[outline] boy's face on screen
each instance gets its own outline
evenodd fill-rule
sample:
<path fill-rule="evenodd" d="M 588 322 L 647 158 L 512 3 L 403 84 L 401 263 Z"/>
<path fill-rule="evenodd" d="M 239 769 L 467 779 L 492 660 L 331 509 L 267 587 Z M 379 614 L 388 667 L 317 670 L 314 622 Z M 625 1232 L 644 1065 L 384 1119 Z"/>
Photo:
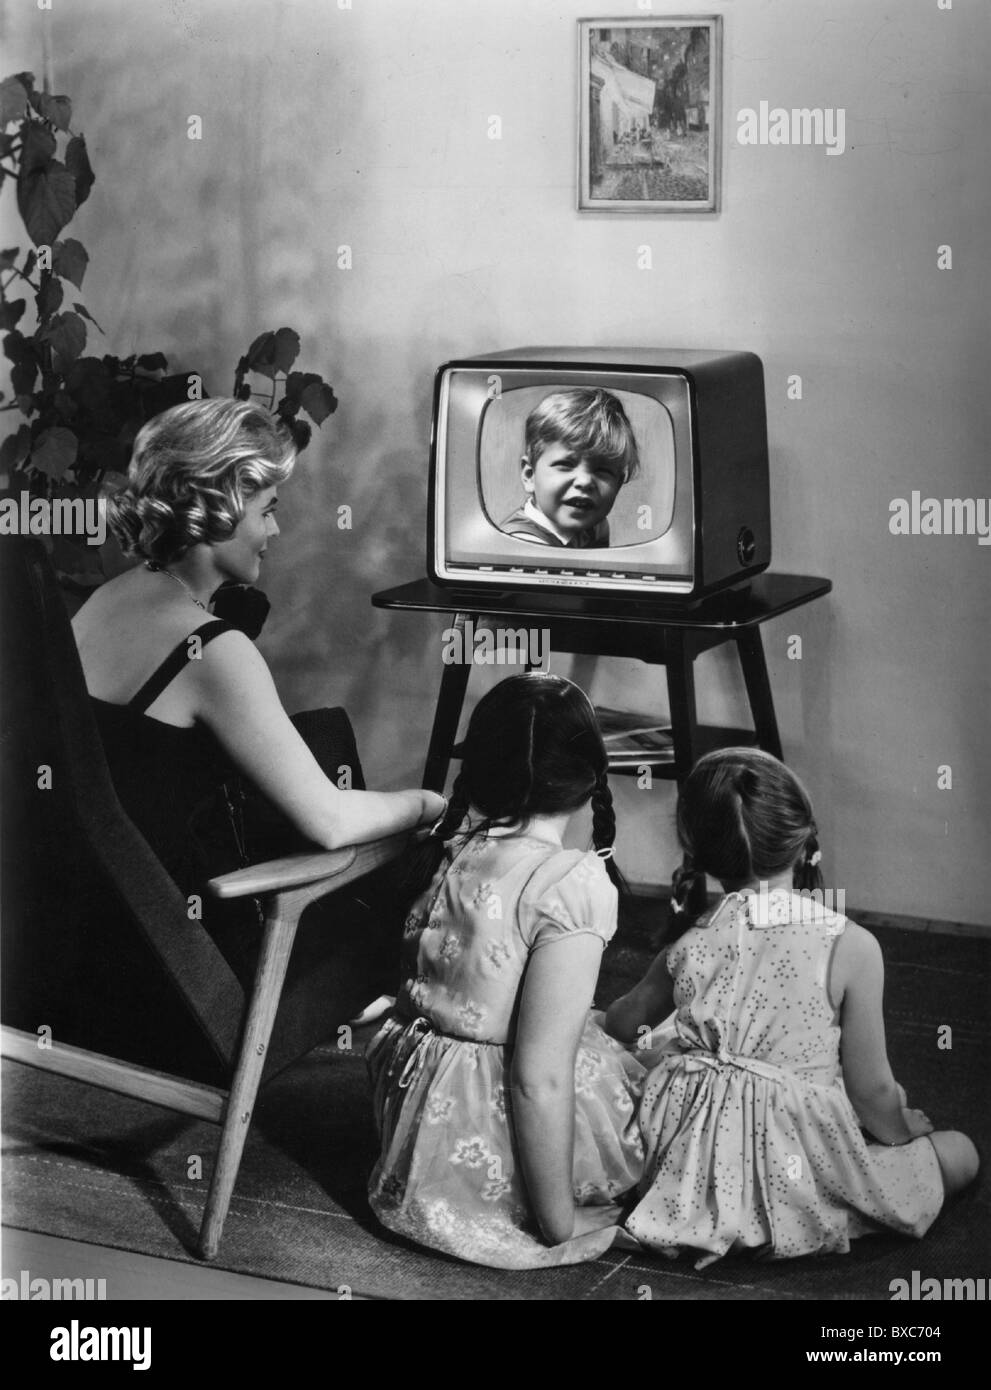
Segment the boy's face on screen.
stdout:
<path fill-rule="evenodd" d="M 534 465 L 524 458 L 522 469 L 523 487 L 539 510 L 565 535 L 574 535 L 596 526 L 608 516 L 624 479 L 624 468 L 619 462 L 576 453 L 565 443 L 551 443 L 542 450 Z"/>

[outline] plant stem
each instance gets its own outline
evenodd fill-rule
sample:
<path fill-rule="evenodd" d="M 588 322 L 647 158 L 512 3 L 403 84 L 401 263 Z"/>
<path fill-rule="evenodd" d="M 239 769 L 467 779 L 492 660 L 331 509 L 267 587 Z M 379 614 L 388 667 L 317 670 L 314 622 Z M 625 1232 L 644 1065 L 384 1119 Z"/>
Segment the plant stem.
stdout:
<path fill-rule="evenodd" d="M 40 285 L 31 280 L 24 272 L 15 266 L 10 267 L 11 273 L 11 278 L 6 281 L 3 286 L 4 291 L 9 287 L 12 282 L 14 276 L 18 276 L 26 281 L 27 284 L 37 293 L 40 289 Z"/>

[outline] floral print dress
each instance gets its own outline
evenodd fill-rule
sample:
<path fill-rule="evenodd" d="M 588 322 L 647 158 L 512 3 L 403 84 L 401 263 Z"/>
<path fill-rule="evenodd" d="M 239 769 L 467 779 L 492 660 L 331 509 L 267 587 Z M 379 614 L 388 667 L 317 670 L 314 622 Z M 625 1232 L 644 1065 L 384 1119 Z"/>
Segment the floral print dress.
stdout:
<path fill-rule="evenodd" d="M 576 1203 L 588 1209 L 581 1236 L 552 1248 L 540 1238 L 518 1165 L 508 1079 L 516 1009 L 529 956 L 546 944 L 574 934 L 593 934 L 606 943 L 616 930 L 617 898 L 602 861 L 593 853 L 569 850 L 523 835 L 481 836 L 449 843 L 441 869 L 407 918 L 404 943 L 405 979 L 395 1009 L 371 1044 L 367 1055 L 382 1153 L 369 1181 L 370 1206 L 384 1226 L 419 1243 L 472 1262 L 503 1268 L 528 1268 L 594 1259 L 617 1238 L 618 1198 L 636 1185 L 643 1163 L 635 1109 L 644 1068 L 590 1018 L 586 1023 L 575 1063 L 574 1191 Z"/>
<path fill-rule="evenodd" d="M 643 1245 L 670 1256 L 685 1248 L 697 1251 L 699 1269 L 731 1251 L 754 1250 L 771 1258 L 847 1252 L 851 1239 L 884 1229 L 920 1237 L 940 1212 L 944 1189 L 935 1149 L 926 1137 L 893 1148 L 866 1139 L 844 1087 L 840 1062 L 840 1027 L 827 993 L 831 952 L 847 921 L 805 896 L 778 891 L 768 894 L 731 894 L 673 945 L 666 961 L 674 983 L 675 1018 L 655 1032 L 656 1049 L 638 1054 L 651 1068 L 644 1085 L 640 1122 L 648 1156 L 638 1201 L 626 1227 Z"/>

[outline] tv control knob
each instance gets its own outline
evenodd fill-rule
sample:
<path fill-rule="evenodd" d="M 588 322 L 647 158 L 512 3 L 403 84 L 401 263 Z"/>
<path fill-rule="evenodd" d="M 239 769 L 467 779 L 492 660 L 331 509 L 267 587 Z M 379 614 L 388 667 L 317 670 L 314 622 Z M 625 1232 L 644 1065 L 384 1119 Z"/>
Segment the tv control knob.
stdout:
<path fill-rule="evenodd" d="M 748 527 L 741 527 L 737 537 L 737 554 L 741 565 L 748 566 L 753 563 L 756 552 L 756 541 L 753 531 Z"/>

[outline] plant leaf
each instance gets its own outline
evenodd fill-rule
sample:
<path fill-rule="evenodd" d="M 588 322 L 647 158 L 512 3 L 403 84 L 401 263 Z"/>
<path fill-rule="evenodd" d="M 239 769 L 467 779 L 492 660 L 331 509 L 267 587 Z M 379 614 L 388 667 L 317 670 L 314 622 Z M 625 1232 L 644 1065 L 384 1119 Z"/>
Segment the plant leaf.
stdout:
<path fill-rule="evenodd" d="M 67 131 L 71 123 L 72 107 L 71 99 L 63 95 L 54 96 L 42 93 L 32 103 L 44 119 L 51 122 L 58 130 Z"/>
<path fill-rule="evenodd" d="M 167 358 L 160 352 L 138 356 L 136 366 L 146 371 L 153 371 L 166 370 L 168 365 Z"/>
<path fill-rule="evenodd" d="M 288 373 L 300 351 L 300 337 L 292 328 L 283 327 L 275 332 L 275 370 Z"/>
<path fill-rule="evenodd" d="M 81 206 L 86 200 L 95 181 L 95 175 L 89 160 L 85 139 L 81 134 L 70 139 L 65 152 L 65 165 L 76 181 L 76 206 Z"/>
<path fill-rule="evenodd" d="M 84 305 L 78 302 L 73 302 L 73 309 L 85 319 L 93 324 L 101 334 L 105 336 L 105 332 L 99 324 L 86 308 Z"/>
<path fill-rule="evenodd" d="M 56 243 L 53 248 L 52 267 L 54 272 L 62 277 L 71 281 L 80 290 L 89 260 L 88 253 L 79 241 L 72 238 L 68 238 L 63 241 Z"/>
<path fill-rule="evenodd" d="M 35 355 L 33 344 L 18 331 L 14 330 L 6 335 L 3 340 L 4 355 L 11 361 L 15 363 L 27 360 L 34 360 Z"/>
<path fill-rule="evenodd" d="M 319 383 L 322 379 L 319 375 L 311 373 L 291 372 L 287 377 L 285 389 L 285 399 L 297 405 L 301 404 L 302 392 L 311 384 Z"/>
<path fill-rule="evenodd" d="M 87 341 L 87 332 L 84 321 L 75 313 L 67 312 L 54 317 L 44 329 L 37 334 L 38 340 L 50 342 L 54 350 L 58 355 L 63 365 L 74 361 L 81 355 Z"/>
<path fill-rule="evenodd" d="M 312 431 L 311 426 L 305 421 L 298 419 L 294 419 L 286 422 L 291 432 L 298 452 L 302 452 L 310 442 Z"/>
<path fill-rule="evenodd" d="M 31 121 L 24 128 L 21 155 L 21 178 L 37 170 L 45 168 L 56 152 L 56 139 L 47 126 L 39 122 Z"/>
<path fill-rule="evenodd" d="M 61 426 L 55 426 L 41 432 L 35 441 L 31 453 L 31 465 L 52 478 L 61 478 L 75 461 L 78 450 L 78 440 L 73 431 Z"/>
<path fill-rule="evenodd" d="M 11 371 L 11 382 L 14 393 L 18 398 L 27 397 L 33 392 L 38 372 L 38 362 L 32 354 L 13 364 Z"/>
<path fill-rule="evenodd" d="M 65 390 L 57 390 L 53 399 L 53 406 L 58 414 L 60 419 L 67 422 L 72 420 L 77 413 L 79 408 L 77 402 Z"/>
<path fill-rule="evenodd" d="M 8 123 L 23 119 L 27 111 L 28 93 L 25 87 L 17 77 L 9 77 L 0 84 L 0 129 L 5 129 Z"/>
<path fill-rule="evenodd" d="M 301 405 L 318 426 L 331 414 L 336 410 L 338 402 L 332 388 L 321 380 L 320 382 L 308 385 L 302 393 Z"/>
<path fill-rule="evenodd" d="M 15 266 L 17 257 L 20 253 L 19 248 L 12 248 L 0 251 L 0 270 L 12 269 Z"/>
<path fill-rule="evenodd" d="M 35 245 L 51 245 L 63 227 L 71 220 L 76 208 L 74 179 L 59 161 L 52 159 L 45 168 L 36 170 L 25 175 L 23 171 L 18 181 L 17 195 L 18 207 L 27 230 Z"/>
<path fill-rule="evenodd" d="M 112 379 L 111 372 L 104 359 L 93 357 L 84 357 L 75 361 L 67 371 L 65 375 L 65 381 L 66 389 L 73 391 L 96 380 L 100 382 L 104 390 L 109 389 Z"/>
<path fill-rule="evenodd" d="M 10 435 L 0 443 L 0 471 L 6 472 L 15 469 L 21 465 L 27 457 L 31 443 L 31 430 L 29 425 L 23 423 L 15 433 Z"/>
<path fill-rule="evenodd" d="M 40 288 L 36 296 L 36 303 L 39 319 L 46 319 L 59 310 L 63 300 L 63 292 L 61 283 L 57 277 L 49 273 L 43 273 Z"/>
<path fill-rule="evenodd" d="M 270 331 L 258 336 L 251 344 L 246 355 L 248 369 L 259 374 L 274 378 L 275 372 L 275 333 Z"/>
<path fill-rule="evenodd" d="M 0 329 L 7 330 L 14 329 L 25 311 L 26 303 L 24 299 L 13 300 L 0 303 Z"/>

